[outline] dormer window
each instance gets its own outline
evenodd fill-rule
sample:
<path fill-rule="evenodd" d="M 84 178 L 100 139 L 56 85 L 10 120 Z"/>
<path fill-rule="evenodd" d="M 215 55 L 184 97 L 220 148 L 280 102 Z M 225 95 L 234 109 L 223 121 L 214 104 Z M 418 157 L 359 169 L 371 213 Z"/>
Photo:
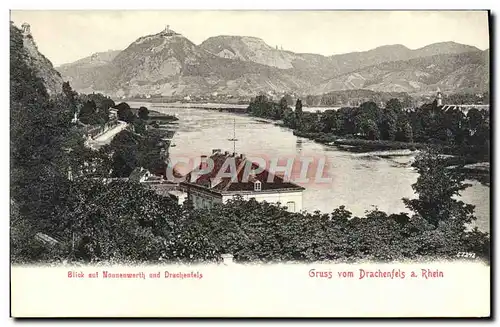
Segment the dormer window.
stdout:
<path fill-rule="evenodd" d="M 259 181 L 255 181 L 254 184 L 254 191 L 261 191 L 262 183 Z"/>

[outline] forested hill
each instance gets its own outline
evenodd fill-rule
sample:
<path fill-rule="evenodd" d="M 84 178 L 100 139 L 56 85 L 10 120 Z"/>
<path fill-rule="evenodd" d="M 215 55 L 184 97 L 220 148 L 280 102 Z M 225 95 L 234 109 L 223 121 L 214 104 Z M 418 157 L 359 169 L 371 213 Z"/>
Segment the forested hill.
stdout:
<path fill-rule="evenodd" d="M 27 241 L 32 235 L 41 224 L 51 225 L 45 218 L 51 215 L 54 209 L 54 205 L 61 202 L 69 192 L 66 186 L 67 175 L 66 162 L 67 158 L 66 151 L 71 132 L 72 105 L 68 98 L 62 95 L 62 86 L 60 92 L 50 96 L 46 86 L 53 87 L 37 64 L 23 43 L 23 36 L 18 28 L 11 25 L 10 46 L 10 163 L 11 201 L 17 210 L 13 211 L 11 218 L 11 241 L 17 241 L 19 245 Z M 45 66 L 45 72 L 50 72 L 50 66 Z M 81 137 L 74 140 L 83 140 Z"/>

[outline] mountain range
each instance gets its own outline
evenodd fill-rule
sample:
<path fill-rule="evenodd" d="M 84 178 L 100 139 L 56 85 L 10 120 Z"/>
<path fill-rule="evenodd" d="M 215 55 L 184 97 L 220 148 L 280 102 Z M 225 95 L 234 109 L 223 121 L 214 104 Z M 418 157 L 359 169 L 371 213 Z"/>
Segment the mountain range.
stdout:
<path fill-rule="evenodd" d="M 452 42 L 437 43 L 413 50 L 401 45 L 386 45 L 367 51 L 328 56 L 304 53 L 297 53 L 272 47 L 259 38 L 246 36 L 220 36 L 210 37 L 198 46 L 185 37 L 172 31 L 164 31 L 159 33 L 142 37 L 133 42 L 125 50 L 102 52 L 56 68 L 65 80 L 69 80 L 75 90 L 86 93 L 99 92 L 114 96 L 160 95 L 167 96 L 204 95 L 215 92 L 237 96 L 253 96 L 261 92 L 273 91 L 277 93 L 320 94 L 341 90 L 362 89 L 387 92 L 406 92 L 410 94 L 433 94 L 438 88 L 444 92 L 483 92 L 489 90 L 489 50 L 482 51 L 476 47 Z"/>

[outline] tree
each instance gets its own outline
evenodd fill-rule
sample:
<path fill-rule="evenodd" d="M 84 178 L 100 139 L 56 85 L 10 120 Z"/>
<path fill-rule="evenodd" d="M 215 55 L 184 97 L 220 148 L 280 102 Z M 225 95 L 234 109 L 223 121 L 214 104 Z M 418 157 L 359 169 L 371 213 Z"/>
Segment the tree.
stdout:
<path fill-rule="evenodd" d="M 413 142 L 413 129 L 410 123 L 408 122 L 407 121 L 404 125 L 403 129 L 404 141 L 409 142 Z"/>
<path fill-rule="evenodd" d="M 172 257 L 167 258 L 168 252 L 167 240 L 174 240 L 173 229 L 180 219 L 181 211 L 179 206 L 170 198 L 161 196 L 139 184 L 118 181 L 107 184 L 94 180 L 86 180 L 75 185 L 74 194 L 74 200 L 68 210 L 65 219 L 60 220 L 57 228 L 63 231 L 68 240 L 75 240 L 73 256 L 77 259 L 88 261 L 131 261 L 135 262 L 156 261 L 161 258 L 176 259 Z"/>
<path fill-rule="evenodd" d="M 261 94 L 256 97 L 250 104 L 247 110 L 251 115 L 259 117 L 268 117 L 271 105 L 271 103 L 264 94 Z"/>
<path fill-rule="evenodd" d="M 303 112 L 302 109 L 302 101 L 299 99 L 297 99 L 295 107 L 295 114 L 300 118 Z"/>
<path fill-rule="evenodd" d="M 388 111 L 385 111 L 381 120 L 381 121 L 378 126 L 380 131 L 380 138 L 384 140 L 388 140 L 392 141 L 395 140 L 397 132 L 398 117 L 392 112 Z"/>
<path fill-rule="evenodd" d="M 396 98 L 391 98 L 386 104 L 386 110 L 394 111 L 396 112 L 400 112 L 402 109 L 403 108 L 401 102 Z"/>
<path fill-rule="evenodd" d="M 282 100 L 286 101 L 286 106 L 289 107 L 287 106 L 292 106 L 293 104 L 293 99 L 291 95 L 287 93 L 283 96 Z"/>
<path fill-rule="evenodd" d="M 153 129 L 145 132 L 138 145 L 137 159 L 139 165 L 158 175 L 164 175 L 166 172 L 166 166 L 164 153 L 168 154 L 168 149 L 169 143 L 165 143 L 162 139 L 164 134 L 158 133 Z"/>
<path fill-rule="evenodd" d="M 113 177 L 128 177 L 133 170 L 137 167 L 139 163 L 138 159 L 139 143 L 140 141 L 138 136 L 127 130 L 123 130 L 114 137 L 110 144 L 108 150 L 112 159 L 112 165 Z"/>
<path fill-rule="evenodd" d="M 284 97 L 280 99 L 279 106 L 279 119 L 282 119 L 285 112 L 289 108 L 288 105 L 287 99 Z"/>
<path fill-rule="evenodd" d="M 342 107 L 337 112 L 339 123 L 339 135 L 354 135 L 357 131 L 357 126 L 358 120 L 357 118 L 361 110 L 358 108 Z"/>
<path fill-rule="evenodd" d="M 143 120 L 148 120 L 149 116 L 149 110 L 145 107 L 141 106 L 138 111 L 138 117 Z"/>
<path fill-rule="evenodd" d="M 123 102 L 115 106 L 115 107 L 118 111 L 117 115 L 119 120 L 124 121 L 128 123 L 133 123 L 135 116 L 130 107 L 127 103 Z"/>
<path fill-rule="evenodd" d="M 131 109 L 131 107 L 127 104 L 129 103 L 124 102 L 120 102 L 122 103 L 117 104 L 114 108 L 118 110 L 123 109 Z"/>
<path fill-rule="evenodd" d="M 372 119 L 373 119 L 375 122 L 380 115 L 381 111 L 380 109 L 375 102 L 371 101 L 367 101 L 369 102 L 365 102 L 360 105 L 360 113 L 367 117 L 367 118 Z"/>
<path fill-rule="evenodd" d="M 294 111 L 290 108 L 288 107 L 283 113 L 283 121 L 284 125 L 290 128 L 294 129 L 297 127 L 296 123 L 296 119 Z"/>
<path fill-rule="evenodd" d="M 106 97 L 101 94 L 79 94 L 76 100 L 77 103 L 80 107 L 79 115 L 79 119 L 82 123 L 86 124 L 95 125 L 99 125 L 104 126 L 109 120 L 109 108 L 114 106 L 114 101 Z M 123 110 L 127 110 L 127 106 L 123 106 Z"/>
<path fill-rule="evenodd" d="M 146 131 L 146 125 L 145 121 L 139 118 L 140 119 L 135 119 L 133 123 L 134 127 L 134 129 L 135 133 L 140 134 L 144 134 Z"/>
<path fill-rule="evenodd" d="M 377 125 L 376 124 L 372 119 L 368 119 L 368 120 L 362 122 L 361 129 L 362 133 L 370 140 L 378 140 L 380 137 L 380 133 Z"/>
<path fill-rule="evenodd" d="M 302 124 L 303 111 L 302 108 L 302 101 L 299 99 L 297 99 L 295 107 L 295 115 L 297 127 L 300 129 Z"/>
<path fill-rule="evenodd" d="M 465 175 L 457 168 L 449 168 L 446 160 L 438 153 L 436 149 L 430 149 L 417 155 L 416 159 L 413 165 L 419 174 L 417 181 L 412 187 L 419 198 L 413 199 L 404 198 L 403 201 L 407 207 L 417 213 L 424 219 L 436 227 L 443 221 L 455 221 L 460 228 L 465 228 L 465 224 L 469 223 L 476 219 L 473 214 L 474 206 L 459 201 L 454 197 L 460 195 L 461 192 L 471 185 L 464 183 Z"/>
<path fill-rule="evenodd" d="M 62 87 L 63 94 L 66 96 L 69 101 L 71 106 L 72 112 L 75 112 L 77 108 L 76 107 L 76 98 L 78 94 L 77 92 L 73 91 L 72 87 L 71 87 L 69 82 L 67 81 L 68 82 L 63 82 Z"/>
<path fill-rule="evenodd" d="M 111 159 L 113 170 L 113 177 L 128 177 L 133 170 L 138 167 L 142 167 L 158 175 L 165 174 L 166 165 L 165 160 L 166 159 L 165 152 L 168 156 L 168 145 L 162 139 L 164 135 L 152 129 L 144 131 L 143 135 L 138 135 L 127 130 L 122 131 L 115 136 L 106 150 Z"/>
<path fill-rule="evenodd" d="M 95 102 L 91 100 L 85 102 L 81 108 L 79 114 L 79 119 L 82 123 L 87 124 L 93 125 L 99 123 L 99 118 L 97 114 L 97 107 Z"/>
<path fill-rule="evenodd" d="M 320 118 L 320 124 L 319 128 L 322 132 L 329 133 L 333 131 L 333 132 L 338 133 L 339 127 L 339 122 L 338 118 L 337 111 L 333 110 L 327 110 L 322 113 L 322 114 Z"/>

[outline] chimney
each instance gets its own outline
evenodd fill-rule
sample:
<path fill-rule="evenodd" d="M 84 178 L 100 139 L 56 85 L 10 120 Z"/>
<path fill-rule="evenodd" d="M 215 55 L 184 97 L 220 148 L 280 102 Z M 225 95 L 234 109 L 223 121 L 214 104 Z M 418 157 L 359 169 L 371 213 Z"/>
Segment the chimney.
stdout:
<path fill-rule="evenodd" d="M 189 176 L 189 182 L 192 183 L 196 183 L 197 180 L 199 176 L 196 174 L 191 174 L 187 175 Z"/>
<path fill-rule="evenodd" d="M 221 256 L 223 260 L 223 264 L 226 265 L 230 265 L 234 264 L 233 259 L 233 255 L 231 254 L 222 254 Z"/>
<path fill-rule="evenodd" d="M 203 155 L 201 156 L 200 169 L 204 170 L 208 168 L 207 157 L 206 155 Z"/>

